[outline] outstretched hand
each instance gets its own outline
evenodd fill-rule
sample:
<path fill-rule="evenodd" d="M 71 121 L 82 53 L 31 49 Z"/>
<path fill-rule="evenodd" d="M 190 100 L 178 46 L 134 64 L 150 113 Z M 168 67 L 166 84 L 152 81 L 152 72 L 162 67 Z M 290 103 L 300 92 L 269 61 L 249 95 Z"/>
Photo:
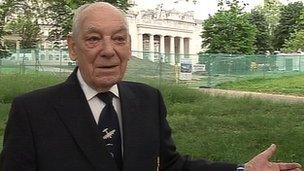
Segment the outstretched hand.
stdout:
<path fill-rule="evenodd" d="M 245 165 L 245 171 L 301 171 L 301 165 L 297 163 L 280 163 L 270 162 L 269 160 L 275 152 L 276 150 L 276 145 L 274 144 L 272 144 L 269 148 L 264 151 L 256 156 L 247 163 Z"/>

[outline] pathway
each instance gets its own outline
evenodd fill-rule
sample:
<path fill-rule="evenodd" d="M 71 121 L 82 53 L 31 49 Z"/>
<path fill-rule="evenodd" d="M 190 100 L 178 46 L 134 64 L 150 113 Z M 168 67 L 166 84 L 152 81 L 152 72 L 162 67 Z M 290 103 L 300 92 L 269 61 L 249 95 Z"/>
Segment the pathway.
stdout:
<path fill-rule="evenodd" d="M 206 93 L 214 95 L 218 95 L 227 96 L 235 98 L 242 97 L 250 97 L 265 100 L 270 100 L 276 102 L 297 103 L 304 103 L 304 97 L 303 97 L 288 95 L 269 94 L 265 93 L 251 92 L 242 91 L 230 90 L 217 89 L 209 88 L 200 88 L 199 90 Z"/>

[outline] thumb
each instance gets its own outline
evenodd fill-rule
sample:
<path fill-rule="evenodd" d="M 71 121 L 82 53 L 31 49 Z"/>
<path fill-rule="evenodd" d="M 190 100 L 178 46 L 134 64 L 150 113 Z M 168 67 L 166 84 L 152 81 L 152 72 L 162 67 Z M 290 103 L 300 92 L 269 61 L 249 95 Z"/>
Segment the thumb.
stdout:
<path fill-rule="evenodd" d="M 265 159 L 270 159 L 272 157 L 276 150 L 276 146 L 277 145 L 273 144 L 271 146 L 260 154 L 260 156 L 267 158 Z"/>

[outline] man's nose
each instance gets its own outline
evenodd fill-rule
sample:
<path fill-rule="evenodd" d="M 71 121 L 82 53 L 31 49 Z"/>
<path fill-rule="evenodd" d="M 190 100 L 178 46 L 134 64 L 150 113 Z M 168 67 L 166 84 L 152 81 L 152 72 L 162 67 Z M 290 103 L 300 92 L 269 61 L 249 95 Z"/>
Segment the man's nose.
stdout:
<path fill-rule="evenodd" d="M 103 57 L 110 57 L 114 56 L 115 53 L 112 41 L 110 38 L 106 38 L 102 41 L 101 45 L 102 49 L 101 47 L 100 55 Z"/>

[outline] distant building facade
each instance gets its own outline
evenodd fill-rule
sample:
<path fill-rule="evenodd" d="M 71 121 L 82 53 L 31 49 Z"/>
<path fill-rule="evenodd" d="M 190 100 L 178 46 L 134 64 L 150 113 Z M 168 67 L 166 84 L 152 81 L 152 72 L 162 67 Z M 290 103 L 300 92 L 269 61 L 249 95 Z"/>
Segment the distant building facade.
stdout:
<path fill-rule="evenodd" d="M 202 29 L 202 21 L 194 19 L 194 12 L 190 11 L 182 12 L 175 9 L 164 9 L 162 4 L 153 9 L 141 9 L 136 5 L 127 12 L 127 19 L 132 42 L 132 46 L 133 56 L 143 59 L 147 59 L 156 62 L 160 60 L 167 62 L 173 65 L 180 62 L 180 59 L 185 58 L 190 58 L 196 64 L 198 60 L 197 53 L 201 51 L 201 46 L 202 40 L 200 36 Z M 43 63 L 49 61 L 60 61 L 58 58 L 59 54 L 64 54 L 64 61 L 71 62 L 66 59 L 66 50 L 60 50 L 65 52 L 63 53 L 53 53 L 53 49 L 66 49 L 67 45 L 65 40 L 53 42 L 47 39 L 50 32 L 53 28 L 46 21 L 39 19 L 38 21 L 41 28 L 41 41 L 39 48 L 41 52 L 35 54 L 32 49 L 27 52 L 20 51 L 20 37 L 16 35 L 9 36 L 5 36 L 4 39 L 16 42 L 16 53 L 9 59 L 14 60 L 20 60 L 25 56 L 30 56 L 25 59 L 29 61 L 38 60 Z M 185 0 L 178 0 L 175 2 L 184 1 L 184 3 L 192 3 Z M 130 0 L 129 3 L 134 4 L 134 1 Z M 13 15 L 10 17 L 13 18 L 17 16 Z M 39 53 L 38 57 L 34 55 Z"/>
<path fill-rule="evenodd" d="M 174 9 L 168 10 L 162 9 L 162 5 L 160 5 L 154 9 L 144 9 L 138 10 L 130 9 L 127 16 L 132 42 L 132 51 L 138 52 L 136 56 L 140 58 L 147 58 L 152 61 L 157 61 L 161 58 L 172 64 L 179 63 L 178 59 L 185 58 L 191 58 L 193 62 L 197 62 L 197 55 L 201 50 L 202 37 L 200 37 L 202 29 L 202 21 L 194 19 L 194 11 L 180 12 Z"/>

